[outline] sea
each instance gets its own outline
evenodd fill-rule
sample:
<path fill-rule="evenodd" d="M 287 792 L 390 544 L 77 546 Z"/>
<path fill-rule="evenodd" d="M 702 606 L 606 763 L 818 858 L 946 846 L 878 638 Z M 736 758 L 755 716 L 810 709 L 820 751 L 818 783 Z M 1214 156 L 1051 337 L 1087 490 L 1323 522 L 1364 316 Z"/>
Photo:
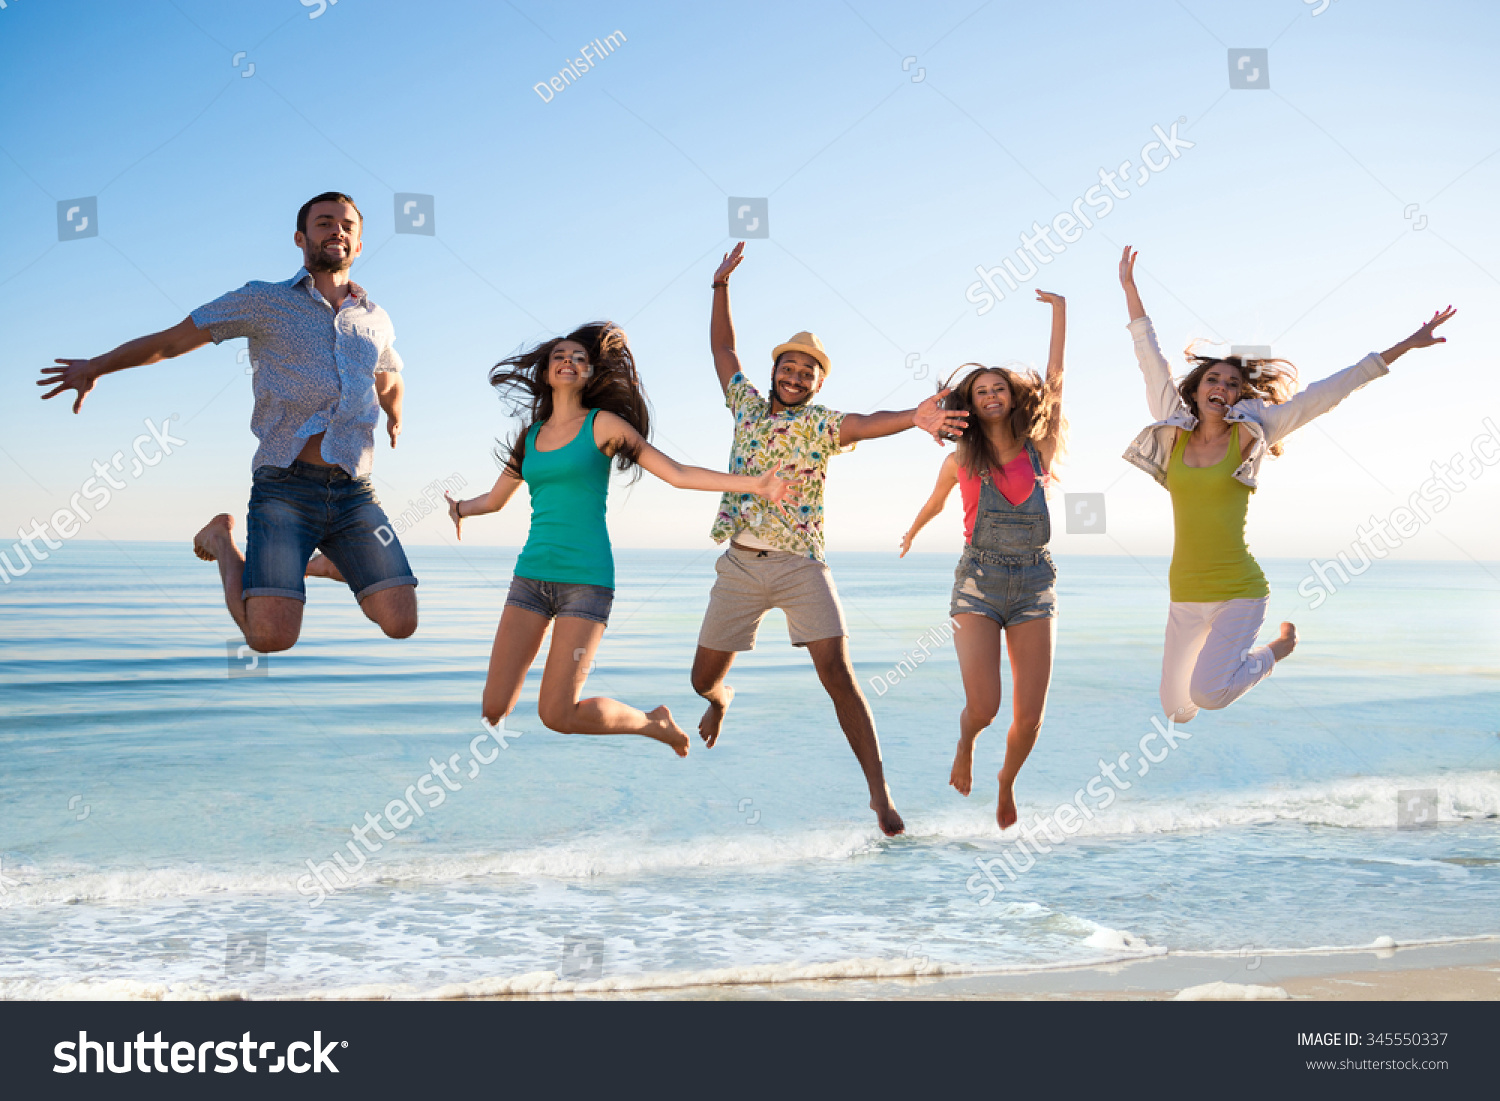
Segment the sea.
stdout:
<path fill-rule="evenodd" d="M 665 703 L 696 739 L 686 760 L 651 739 L 554 734 L 536 719 L 540 658 L 503 730 L 481 725 L 479 696 L 516 549 L 412 546 L 422 625 L 410 640 L 389 640 L 362 616 L 345 586 L 314 580 L 296 649 L 264 657 L 243 652 L 223 606 L 216 573 L 183 544 L 70 542 L 0 588 L 0 998 L 412 998 L 732 989 L 741 984 L 929 977 L 1068 967 L 1174 953 L 1221 956 L 1226 979 L 1250 982 L 1261 954 L 1500 936 L 1500 563 L 1380 561 L 1310 607 L 1307 561 L 1262 560 L 1273 591 L 1270 621 L 1295 620 L 1302 640 L 1294 656 L 1235 706 L 1164 732 L 1156 693 L 1167 601 L 1165 559 L 1060 556 L 1056 664 L 1044 728 L 1016 789 L 1033 844 L 997 829 L 994 804 L 1009 705 L 979 743 L 970 798 L 947 786 L 963 697 L 946 616 L 954 562 L 948 555 L 831 554 L 857 674 L 875 713 L 888 781 L 908 832 L 892 839 L 878 832 L 861 773 L 805 653 L 789 645 L 780 613 L 771 613 L 729 679 L 738 692 L 717 747 L 704 749 L 688 675 L 717 550 L 618 550 L 615 609 L 586 690 L 649 709 Z"/>

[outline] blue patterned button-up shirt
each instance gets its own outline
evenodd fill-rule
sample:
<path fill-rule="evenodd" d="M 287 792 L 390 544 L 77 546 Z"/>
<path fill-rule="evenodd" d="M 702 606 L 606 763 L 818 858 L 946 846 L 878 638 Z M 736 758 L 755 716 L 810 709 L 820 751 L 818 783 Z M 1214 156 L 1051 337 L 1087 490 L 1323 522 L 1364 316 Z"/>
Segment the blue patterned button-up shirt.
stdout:
<path fill-rule="evenodd" d="M 194 310 L 190 316 L 197 327 L 209 331 L 214 342 L 247 336 L 253 373 L 254 409 L 250 428 L 261 442 L 252 461 L 252 471 L 262 466 L 288 467 L 301 451 L 307 438 L 323 432 L 322 458 L 359 478 L 371 472 L 379 407 L 374 382 L 376 372 L 402 370 L 402 360 L 393 347 L 394 332 L 390 317 L 355 283 L 337 312 L 318 290 L 305 267 L 285 283 L 253 281 Z"/>

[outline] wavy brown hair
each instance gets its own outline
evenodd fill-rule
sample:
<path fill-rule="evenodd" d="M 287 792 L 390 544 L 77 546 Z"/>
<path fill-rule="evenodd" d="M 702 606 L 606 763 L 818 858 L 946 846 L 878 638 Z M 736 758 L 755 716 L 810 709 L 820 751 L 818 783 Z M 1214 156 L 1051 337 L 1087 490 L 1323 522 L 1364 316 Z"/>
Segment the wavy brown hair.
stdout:
<path fill-rule="evenodd" d="M 982 471 L 999 465 L 999 457 L 979 422 L 972 393 L 979 380 L 988 375 L 995 375 L 1004 380 L 1011 394 L 1011 408 L 1008 419 L 1010 431 L 1015 439 L 1036 442 L 1045 438 L 1054 412 L 1060 413 L 1060 400 L 1056 391 L 1034 370 L 987 366 L 971 363 L 960 367 L 938 389 L 947 388 L 959 371 L 972 368 L 941 403 L 943 408 L 967 412 L 971 414 L 962 433 L 957 438 L 956 458 L 959 465 L 972 476 L 978 477 Z M 1061 455 L 1065 450 L 1067 423 L 1064 417 L 1060 424 L 1057 454 Z"/>
<path fill-rule="evenodd" d="M 1248 397 L 1259 398 L 1269 404 L 1281 404 L 1297 392 L 1297 368 L 1285 359 L 1264 359 L 1236 356 L 1221 357 L 1202 354 L 1196 350 L 1200 343 L 1195 341 L 1184 352 L 1192 368 L 1177 384 L 1178 393 L 1195 418 L 1201 418 L 1196 398 L 1196 390 L 1209 369 L 1217 365 L 1225 365 L 1235 369 L 1240 379 L 1240 392 L 1235 401 Z M 1279 440 L 1268 449 L 1273 456 L 1281 456 L 1285 447 Z"/>
<path fill-rule="evenodd" d="M 572 341 L 585 347 L 592 373 L 580 394 L 584 408 L 608 411 L 621 417 L 645 439 L 650 437 L 650 417 L 648 404 L 624 330 L 607 320 L 585 324 L 565 336 L 556 337 L 504 359 L 489 371 L 489 380 L 513 416 L 521 417 L 524 425 L 509 443 L 501 443 L 495 454 L 514 477 L 521 479 L 527 437 L 533 425 L 547 421 L 553 414 L 553 392 L 547 381 L 551 353 L 562 341 Z M 639 450 L 623 446 L 614 457 L 621 472 L 635 467 Z"/>

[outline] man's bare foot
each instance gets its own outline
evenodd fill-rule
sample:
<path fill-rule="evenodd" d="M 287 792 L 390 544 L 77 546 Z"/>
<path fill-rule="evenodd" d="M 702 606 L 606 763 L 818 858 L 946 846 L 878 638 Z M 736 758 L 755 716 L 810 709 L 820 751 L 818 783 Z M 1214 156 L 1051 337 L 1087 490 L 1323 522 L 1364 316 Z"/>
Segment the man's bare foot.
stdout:
<path fill-rule="evenodd" d="M 334 581 L 347 583 L 338 568 L 323 553 L 317 553 L 309 561 L 305 570 L 305 576 L 329 579 Z"/>
<path fill-rule="evenodd" d="M 234 521 L 231 514 L 219 514 L 212 519 L 194 536 L 193 545 L 194 552 L 200 559 L 210 562 L 217 561 L 224 551 L 224 543 L 227 541 L 232 549 L 233 544 L 232 529 Z"/>
<path fill-rule="evenodd" d="M 672 747 L 679 757 L 687 757 L 691 741 L 687 734 L 673 720 L 669 709 L 665 704 L 646 713 L 653 721 L 654 726 L 643 733 Z"/>
<path fill-rule="evenodd" d="M 699 724 L 700 735 L 708 748 L 713 747 L 718 739 L 726 712 L 736 692 L 731 686 L 721 684 L 716 697 L 708 696 L 709 705 Z"/>
<path fill-rule="evenodd" d="M 904 821 L 893 806 L 888 806 L 882 810 L 877 810 L 877 820 L 882 831 L 888 838 L 905 833 Z"/>
<path fill-rule="evenodd" d="M 1282 622 L 1280 626 L 1281 632 L 1278 638 L 1269 643 L 1268 647 L 1273 654 L 1277 662 L 1282 661 L 1294 651 L 1298 641 L 1294 624 L 1287 622 Z"/>
<path fill-rule="evenodd" d="M 1000 784 L 996 818 L 1000 829 L 1004 830 L 1016 824 L 1018 820 L 1018 814 L 1014 799 L 1013 784 L 1007 783 L 1002 773 L 999 778 Z"/>
<path fill-rule="evenodd" d="M 870 808 L 876 812 L 879 825 L 882 831 L 888 838 L 904 833 L 905 829 L 904 822 L 896 810 L 890 797 L 888 784 L 882 796 L 871 797 Z"/>
<path fill-rule="evenodd" d="M 970 794 L 972 785 L 972 770 L 975 739 L 966 737 L 961 734 L 950 774 L 950 786 L 954 787 L 960 794 L 966 797 Z"/>

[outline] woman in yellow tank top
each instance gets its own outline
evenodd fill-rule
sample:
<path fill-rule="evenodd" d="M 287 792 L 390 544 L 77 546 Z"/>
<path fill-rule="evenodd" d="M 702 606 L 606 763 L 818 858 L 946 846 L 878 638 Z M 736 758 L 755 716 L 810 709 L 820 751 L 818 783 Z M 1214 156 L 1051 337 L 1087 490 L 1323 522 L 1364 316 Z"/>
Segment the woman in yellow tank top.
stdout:
<path fill-rule="evenodd" d="M 1118 269 L 1131 317 L 1130 325 L 1155 421 L 1139 434 L 1124 457 L 1149 473 L 1171 493 L 1174 520 L 1174 547 L 1169 577 L 1171 603 L 1165 638 L 1160 696 L 1165 715 L 1185 723 L 1201 709 L 1224 709 L 1272 673 L 1275 664 L 1290 655 L 1298 642 L 1294 625 L 1283 621 L 1278 637 L 1262 647 L 1256 644 L 1269 604 L 1269 588 L 1244 539 L 1249 497 L 1255 491 L 1260 463 L 1267 452 L 1280 455 L 1284 436 L 1334 406 L 1365 383 L 1388 372 L 1389 364 L 1407 351 L 1446 341 L 1432 332 L 1456 312 L 1450 307 L 1437 313 L 1411 336 L 1380 354 L 1371 353 L 1355 365 L 1297 392 L 1295 369 L 1286 361 L 1188 355 L 1193 368 L 1179 383 L 1173 381 L 1133 280 L 1134 253 L 1126 246 Z"/>

